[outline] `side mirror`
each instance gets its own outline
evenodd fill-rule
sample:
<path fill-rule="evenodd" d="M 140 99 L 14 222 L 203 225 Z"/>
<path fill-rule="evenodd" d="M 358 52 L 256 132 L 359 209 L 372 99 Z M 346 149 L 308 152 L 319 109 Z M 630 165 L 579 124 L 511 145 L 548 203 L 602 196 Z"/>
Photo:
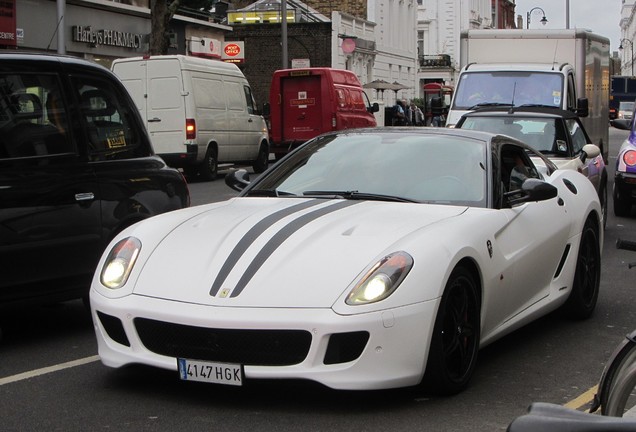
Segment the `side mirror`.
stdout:
<path fill-rule="evenodd" d="M 610 120 L 610 124 L 614 127 L 621 130 L 631 130 L 631 124 L 632 120 L 620 119 Z"/>
<path fill-rule="evenodd" d="M 511 206 L 522 204 L 528 202 L 535 202 L 548 200 L 554 198 L 558 195 L 558 191 L 556 187 L 544 181 L 532 178 L 528 178 L 523 182 L 520 189 L 508 192 L 504 194 Z"/>
<path fill-rule="evenodd" d="M 225 176 L 225 181 L 226 185 L 232 189 L 237 191 L 241 191 L 250 184 L 249 173 L 244 169 L 238 169 L 240 170 L 235 170 L 229 173 Z"/>
<path fill-rule="evenodd" d="M 583 161 L 584 163 L 586 159 L 593 159 L 600 155 L 601 152 L 599 147 L 594 144 L 586 144 L 582 149 L 581 158 L 582 163 Z"/>
<path fill-rule="evenodd" d="M 370 113 L 374 113 L 379 111 L 379 104 L 376 102 L 374 102 L 371 106 L 367 107 L 367 109 Z"/>
<path fill-rule="evenodd" d="M 576 112 L 579 117 L 587 117 L 589 114 L 589 106 L 588 99 L 586 98 L 579 98 L 577 101 L 577 108 Z"/>
<path fill-rule="evenodd" d="M 266 102 L 266 103 L 263 104 L 262 113 L 263 116 L 269 116 L 271 112 L 270 104 Z"/>

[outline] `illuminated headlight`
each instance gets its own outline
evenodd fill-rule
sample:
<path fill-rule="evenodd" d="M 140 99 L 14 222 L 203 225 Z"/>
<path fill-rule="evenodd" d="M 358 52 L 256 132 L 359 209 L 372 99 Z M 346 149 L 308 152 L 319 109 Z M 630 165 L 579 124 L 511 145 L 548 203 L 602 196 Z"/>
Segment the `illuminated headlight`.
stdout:
<path fill-rule="evenodd" d="M 128 237 L 116 243 L 111 250 L 104 264 L 100 277 L 101 283 L 108 288 L 115 289 L 121 288 L 126 282 L 130 274 L 141 249 L 141 244 L 140 240 L 134 237 Z"/>
<path fill-rule="evenodd" d="M 365 274 L 348 295 L 346 303 L 350 305 L 361 305 L 380 301 L 386 298 L 393 293 L 404 279 L 412 267 L 413 263 L 412 257 L 405 252 L 395 252 L 385 257 L 379 261 Z"/>

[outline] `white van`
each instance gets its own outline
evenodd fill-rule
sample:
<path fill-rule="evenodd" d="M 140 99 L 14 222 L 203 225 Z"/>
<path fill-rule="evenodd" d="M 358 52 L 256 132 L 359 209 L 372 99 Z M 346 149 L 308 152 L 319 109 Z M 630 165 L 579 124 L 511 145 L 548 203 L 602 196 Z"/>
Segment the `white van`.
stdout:
<path fill-rule="evenodd" d="M 165 55 L 116 59 L 112 65 L 112 70 L 122 81 L 134 100 L 147 127 L 155 152 L 171 166 L 182 167 L 188 175 L 199 175 L 201 179 L 210 180 L 216 177 L 219 163 L 249 163 L 258 174 L 267 168 L 269 156 L 269 138 L 266 124 L 256 107 L 249 84 L 239 68 L 234 64 L 182 55 Z"/>

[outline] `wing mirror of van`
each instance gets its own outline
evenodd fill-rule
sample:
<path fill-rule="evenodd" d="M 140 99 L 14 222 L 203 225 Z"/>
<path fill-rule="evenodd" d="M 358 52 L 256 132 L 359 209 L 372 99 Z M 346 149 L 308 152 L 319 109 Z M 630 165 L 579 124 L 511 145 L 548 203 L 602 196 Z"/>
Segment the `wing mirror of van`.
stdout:
<path fill-rule="evenodd" d="M 367 107 L 368 112 L 373 113 L 378 112 L 380 108 L 379 109 L 379 104 L 376 102 L 375 101 L 372 105 Z"/>
<path fill-rule="evenodd" d="M 262 115 L 266 117 L 270 115 L 271 111 L 270 104 L 266 102 L 266 103 L 263 104 L 262 113 Z"/>
<path fill-rule="evenodd" d="M 232 189 L 237 191 L 241 191 L 250 184 L 249 173 L 244 169 L 238 169 L 240 170 L 235 170 L 229 173 L 225 176 L 225 181 L 226 185 Z"/>
<path fill-rule="evenodd" d="M 579 98 L 577 101 L 577 107 L 576 114 L 580 117 L 587 117 L 589 114 L 589 108 L 588 99 L 586 98 Z"/>

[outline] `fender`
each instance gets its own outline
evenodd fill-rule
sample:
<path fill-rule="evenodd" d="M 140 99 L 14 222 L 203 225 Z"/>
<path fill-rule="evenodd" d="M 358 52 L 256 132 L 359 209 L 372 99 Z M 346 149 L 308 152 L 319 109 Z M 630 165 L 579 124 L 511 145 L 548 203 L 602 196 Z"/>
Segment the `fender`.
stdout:
<path fill-rule="evenodd" d="M 594 395 L 594 399 L 589 412 L 596 412 L 600 406 L 602 415 L 607 415 L 607 404 L 611 395 L 614 390 L 620 376 L 631 366 L 636 363 L 636 329 L 630 334 L 628 334 L 618 346 L 608 361 L 603 371 L 598 387 L 598 393 Z M 636 374 L 636 369 L 631 368 L 630 373 Z"/>

